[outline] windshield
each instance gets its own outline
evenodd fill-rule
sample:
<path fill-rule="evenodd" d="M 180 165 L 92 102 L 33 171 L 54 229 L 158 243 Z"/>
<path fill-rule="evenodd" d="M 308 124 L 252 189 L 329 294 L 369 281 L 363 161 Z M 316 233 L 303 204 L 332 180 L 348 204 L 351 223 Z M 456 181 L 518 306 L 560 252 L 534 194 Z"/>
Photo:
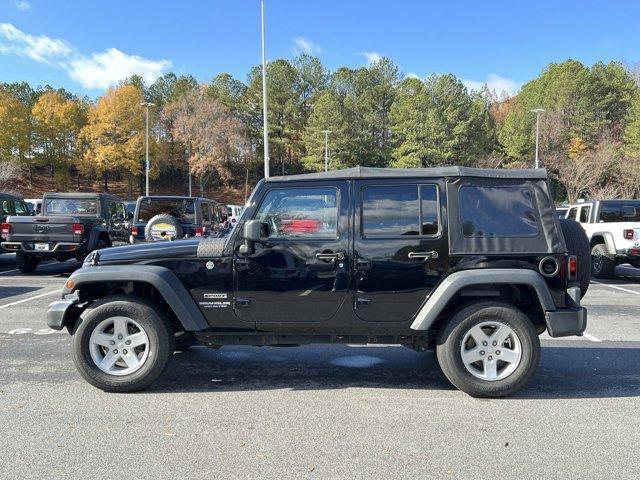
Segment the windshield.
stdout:
<path fill-rule="evenodd" d="M 62 198 L 49 198 L 45 200 L 45 206 L 44 210 L 47 215 L 96 215 L 98 212 L 98 199 L 84 199 Z"/>
<path fill-rule="evenodd" d="M 599 217 L 599 222 L 603 223 L 622 222 L 640 222 L 640 201 L 621 201 L 619 202 L 603 202 L 601 205 Z"/>
<path fill-rule="evenodd" d="M 147 222 L 153 217 L 160 214 L 169 215 L 177 219 L 183 223 L 195 223 L 195 216 L 194 201 L 187 199 L 178 199 L 174 200 L 168 199 L 142 199 L 140 203 L 140 208 L 138 214 L 138 222 Z"/>

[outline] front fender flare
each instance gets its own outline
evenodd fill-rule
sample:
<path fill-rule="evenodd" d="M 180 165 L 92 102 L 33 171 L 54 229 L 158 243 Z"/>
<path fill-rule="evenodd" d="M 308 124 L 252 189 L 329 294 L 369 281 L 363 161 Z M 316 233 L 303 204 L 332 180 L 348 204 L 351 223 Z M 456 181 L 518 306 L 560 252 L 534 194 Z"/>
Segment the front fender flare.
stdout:
<path fill-rule="evenodd" d="M 606 250 L 609 255 L 615 256 L 617 252 L 613 235 L 611 232 L 603 231 L 601 232 L 594 232 L 591 236 L 592 240 L 595 237 L 601 237 L 604 239 Z M 593 247 L 595 243 L 591 242 L 591 247 Z"/>
<path fill-rule="evenodd" d="M 423 304 L 411 326 L 412 330 L 428 330 L 435 321 L 452 298 L 464 287 L 483 284 L 514 284 L 532 286 L 536 293 L 544 311 L 556 311 L 556 306 L 546 283 L 540 274 L 532 270 L 514 269 L 484 269 L 482 270 L 466 270 L 453 273 L 444 279 L 429 296 Z"/>
<path fill-rule="evenodd" d="M 106 282 L 123 281 L 127 282 L 132 281 L 149 284 L 156 288 L 171 308 L 186 331 L 196 331 L 209 328 L 208 322 L 183 284 L 173 272 L 167 268 L 150 265 L 121 265 L 111 266 L 83 267 L 72 274 L 69 278 L 62 291 L 63 298 L 67 295 L 71 294 L 80 289 L 85 285 Z M 70 290 L 69 285 L 74 285 Z"/>

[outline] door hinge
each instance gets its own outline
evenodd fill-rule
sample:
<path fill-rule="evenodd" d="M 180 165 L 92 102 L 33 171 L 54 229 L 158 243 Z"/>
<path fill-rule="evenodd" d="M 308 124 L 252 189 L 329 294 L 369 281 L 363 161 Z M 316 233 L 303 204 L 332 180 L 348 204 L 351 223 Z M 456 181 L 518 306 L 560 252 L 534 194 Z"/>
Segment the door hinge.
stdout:
<path fill-rule="evenodd" d="M 235 303 L 236 308 L 239 308 L 248 307 L 250 303 L 250 300 L 248 299 L 236 298 Z"/>
<path fill-rule="evenodd" d="M 371 300 L 370 299 L 362 298 L 357 298 L 356 301 L 356 306 L 363 306 L 371 304 Z"/>

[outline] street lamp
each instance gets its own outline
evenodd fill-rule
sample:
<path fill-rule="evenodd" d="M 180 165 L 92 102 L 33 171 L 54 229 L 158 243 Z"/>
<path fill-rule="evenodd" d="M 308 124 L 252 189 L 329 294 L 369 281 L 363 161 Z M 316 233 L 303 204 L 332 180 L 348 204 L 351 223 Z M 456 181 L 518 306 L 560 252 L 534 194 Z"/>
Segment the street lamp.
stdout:
<path fill-rule="evenodd" d="M 325 137 L 325 172 L 329 171 L 328 170 L 329 153 L 328 148 L 328 135 L 333 132 L 327 130 L 323 130 L 322 133 L 324 133 Z"/>
<path fill-rule="evenodd" d="M 156 105 L 151 102 L 141 102 L 140 105 L 146 107 L 146 124 L 145 147 L 145 167 L 146 183 L 145 195 L 149 197 L 149 173 L 150 169 L 149 156 L 149 107 Z"/>
<path fill-rule="evenodd" d="M 270 177 L 269 166 L 269 156 L 268 133 L 268 120 L 267 97 L 266 66 L 266 53 L 265 30 L 265 24 L 264 20 L 265 16 L 264 0 L 261 0 L 261 27 L 262 49 L 262 77 L 263 99 L 263 122 L 264 166 L 264 175 L 265 179 Z"/>
<path fill-rule="evenodd" d="M 539 121 L 540 113 L 542 113 L 546 111 L 546 110 L 541 108 L 537 108 L 530 111 L 536 113 L 536 136 L 535 159 L 535 168 L 538 169 L 539 167 Z"/>

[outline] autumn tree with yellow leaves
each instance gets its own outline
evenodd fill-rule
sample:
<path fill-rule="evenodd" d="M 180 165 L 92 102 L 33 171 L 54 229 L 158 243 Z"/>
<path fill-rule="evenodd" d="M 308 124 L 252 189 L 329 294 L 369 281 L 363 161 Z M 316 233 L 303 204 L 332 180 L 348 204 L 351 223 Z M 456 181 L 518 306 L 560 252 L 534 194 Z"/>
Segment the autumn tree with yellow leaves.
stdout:
<path fill-rule="evenodd" d="M 142 173 L 142 163 L 144 154 L 145 130 L 144 110 L 140 104 L 143 100 L 143 92 L 136 86 L 129 84 L 114 88 L 110 88 L 88 112 L 88 124 L 81 130 L 80 137 L 81 145 L 84 151 L 79 167 L 82 172 L 103 178 L 105 191 L 108 191 L 108 183 L 110 175 L 117 178 L 122 175 L 129 179 L 130 183 Z"/>

